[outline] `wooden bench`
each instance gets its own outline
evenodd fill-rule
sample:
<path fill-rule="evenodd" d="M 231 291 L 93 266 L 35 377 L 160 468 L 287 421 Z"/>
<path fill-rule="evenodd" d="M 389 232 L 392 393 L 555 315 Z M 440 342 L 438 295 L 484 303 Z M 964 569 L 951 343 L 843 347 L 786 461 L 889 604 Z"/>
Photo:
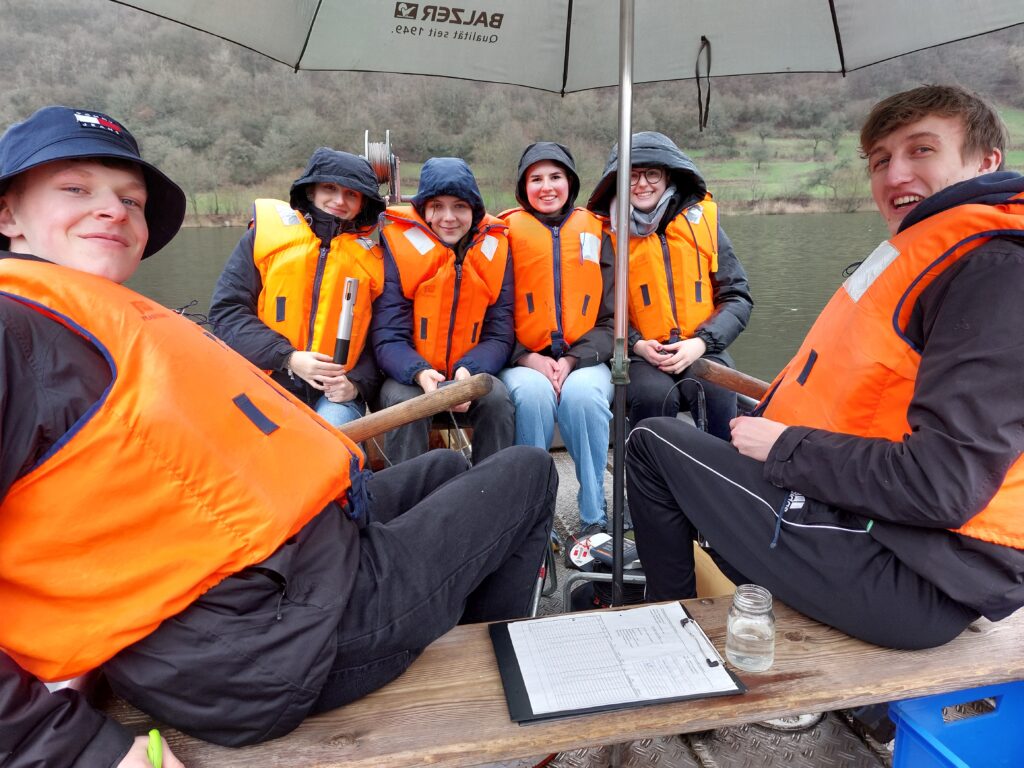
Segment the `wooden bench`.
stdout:
<path fill-rule="evenodd" d="M 458 626 L 431 645 L 401 678 L 356 703 L 310 719 L 285 738 L 253 747 L 230 749 L 204 743 L 169 729 L 161 729 L 177 755 L 191 768 L 239 768 L 243 766 L 341 768 L 393 768 L 424 765 L 469 766 L 652 737 L 713 729 L 806 712 L 820 712 L 1024 679 L 1024 611 L 996 624 L 981 620 L 944 647 L 921 651 L 896 651 L 865 644 L 776 603 L 777 633 L 775 663 L 767 673 L 739 675 L 749 689 L 745 694 L 620 710 L 519 726 L 510 720 L 486 625 Z M 725 620 L 730 598 L 687 600 L 685 604 L 724 657 Z M 139 733 L 158 725 L 123 702 L 111 701 L 106 710 Z"/>

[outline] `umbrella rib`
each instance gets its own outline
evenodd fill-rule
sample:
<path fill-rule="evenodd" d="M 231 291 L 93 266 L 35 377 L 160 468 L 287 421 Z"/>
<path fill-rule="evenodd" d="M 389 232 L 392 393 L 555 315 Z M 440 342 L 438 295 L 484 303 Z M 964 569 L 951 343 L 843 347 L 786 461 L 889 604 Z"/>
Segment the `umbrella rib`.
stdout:
<path fill-rule="evenodd" d="M 211 32 L 203 28 L 157 12 L 141 8 L 128 0 L 110 0 L 115 4 L 120 5 L 141 13 L 145 13 L 164 20 L 196 31 L 200 33 L 232 44 L 275 62 L 288 66 L 292 66 L 289 62 L 281 60 L 254 47 L 225 36 Z M 299 70 L 296 65 L 295 70 Z"/>
<path fill-rule="evenodd" d="M 829 0 L 829 4 L 831 13 L 838 54 L 840 61 L 841 72 L 845 76 L 846 72 L 845 59 L 842 37 L 839 26 L 834 0 Z"/>
<path fill-rule="evenodd" d="M 571 44 L 571 29 L 573 5 L 573 0 L 568 0 L 567 7 L 567 15 L 565 39 L 562 86 L 560 94 L 563 98 L 566 94 L 566 87 L 568 75 L 570 46 Z"/>
<path fill-rule="evenodd" d="M 318 16 L 323 0 L 319 0 L 316 8 L 310 20 L 309 27 L 301 49 L 295 63 L 295 71 L 298 71 L 308 45 L 316 19 Z"/>

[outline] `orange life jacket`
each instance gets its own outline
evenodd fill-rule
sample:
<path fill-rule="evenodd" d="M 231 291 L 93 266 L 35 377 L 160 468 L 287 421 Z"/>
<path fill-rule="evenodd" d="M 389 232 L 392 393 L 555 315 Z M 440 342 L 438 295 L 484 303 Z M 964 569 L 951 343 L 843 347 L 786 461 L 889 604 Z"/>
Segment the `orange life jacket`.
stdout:
<path fill-rule="evenodd" d="M 533 352 L 551 347 L 554 357 L 561 357 L 575 341 L 594 327 L 600 306 L 603 285 L 600 260 L 603 219 L 583 208 L 576 208 L 560 227 L 550 228 L 521 208 L 515 208 L 499 216 L 508 224 L 515 283 L 515 328 L 518 341 Z"/>
<path fill-rule="evenodd" d="M 695 331 L 714 311 L 710 274 L 718 270 L 718 208 L 709 193 L 704 200 L 689 207 L 672 219 L 663 235 L 655 233 L 642 237 L 630 237 L 629 260 L 629 315 L 631 324 L 644 338 L 667 342 L 692 337 Z"/>
<path fill-rule="evenodd" d="M 347 371 L 356 364 L 366 341 L 371 318 L 371 305 L 383 289 L 383 262 L 380 250 L 368 237 L 373 227 L 358 232 L 341 234 L 332 240 L 328 250 L 322 250 L 320 241 L 300 214 L 283 201 L 259 198 L 255 203 L 255 225 L 254 262 L 261 275 L 263 286 L 258 299 L 257 314 L 264 323 L 287 338 L 295 348 L 333 355 L 343 300 L 343 287 L 346 278 L 353 277 L 360 280 L 354 310 L 348 360 L 343 363 Z"/>
<path fill-rule="evenodd" d="M 929 217 L 881 244 L 839 288 L 817 319 L 794 358 L 773 382 L 757 411 L 766 417 L 783 423 L 900 442 L 911 431 L 907 413 L 913 397 L 921 354 L 903 334 L 920 293 L 940 274 L 994 235 L 1024 236 L 1024 204 L 992 205 L 971 204 L 957 206 Z M 1015 548 L 1024 548 L 1024 462 L 1019 457 L 1009 470 L 992 501 L 957 532 Z"/>
<path fill-rule="evenodd" d="M 333 500 L 343 500 L 363 459 L 356 446 L 209 333 L 174 312 L 108 280 L 49 263 L 0 259 L 0 291 L 79 333 L 109 362 L 113 379 L 104 394 L 29 472 L 14 482 L 0 505 L 0 648 L 24 668 L 45 680 L 66 679 L 88 671 L 148 634 L 229 575 L 264 560 Z"/>
<path fill-rule="evenodd" d="M 499 297 L 508 260 L 507 226 L 498 218 L 486 214 L 478 225 L 472 242 L 461 265 L 456 264 L 454 251 L 440 240 L 411 206 L 397 206 L 386 209 L 381 235 L 396 263 L 404 296 L 413 302 L 413 336 L 415 349 L 433 368 L 449 377 L 454 375 L 453 365 L 479 341 L 481 328 L 486 311 Z"/>

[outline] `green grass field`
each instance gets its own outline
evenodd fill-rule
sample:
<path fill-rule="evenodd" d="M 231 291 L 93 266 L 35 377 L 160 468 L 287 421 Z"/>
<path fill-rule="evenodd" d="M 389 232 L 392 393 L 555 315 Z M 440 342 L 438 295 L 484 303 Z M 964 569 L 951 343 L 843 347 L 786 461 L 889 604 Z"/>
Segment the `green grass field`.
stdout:
<path fill-rule="evenodd" d="M 816 147 L 810 138 L 768 137 L 763 140 L 753 131 L 736 133 L 736 156 L 728 158 L 710 156 L 706 150 L 693 151 L 692 157 L 707 179 L 715 198 L 740 210 L 774 210 L 772 203 L 790 203 L 817 210 L 850 210 L 868 203 L 870 196 L 867 176 L 857 152 L 857 136 L 852 132 L 842 135 L 835 146 L 823 139 Z M 236 223 L 244 223 L 254 199 L 261 196 L 283 196 L 290 181 L 281 177 L 252 188 L 231 188 L 190 196 L 189 212 L 215 218 L 222 216 Z M 477 165 L 474 169 L 489 211 L 497 213 L 516 204 L 512 190 L 507 188 L 507 173 L 500 178 L 490 175 L 488 166 Z M 1012 137 L 1006 156 L 1006 169 L 1024 172 L 1024 109 L 1003 108 L 1001 114 Z M 403 193 L 412 192 L 421 167 L 419 163 L 402 161 Z M 585 179 L 581 198 L 585 198 L 593 179 Z"/>

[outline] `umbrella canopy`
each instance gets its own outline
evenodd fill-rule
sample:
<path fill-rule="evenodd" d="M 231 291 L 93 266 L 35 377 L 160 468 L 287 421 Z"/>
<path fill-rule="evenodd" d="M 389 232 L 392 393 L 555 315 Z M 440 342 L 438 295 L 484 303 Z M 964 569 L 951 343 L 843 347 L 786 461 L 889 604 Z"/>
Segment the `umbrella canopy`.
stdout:
<path fill-rule="evenodd" d="M 401 0 L 181 0 L 112 0 L 213 34 L 298 69 L 356 71 L 429 75 L 517 85 L 562 93 L 619 85 L 619 106 L 617 198 L 629 198 L 632 84 L 705 76 L 824 72 L 844 73 L 915 51 L 1024 24 L 1024 2 L 1019 0 L 621 0 L 478 0 L 460 6 Z M 628 381 L 627 323 L 628 239 L 620 237 L 615 267 L 614 440 L 613 487 L 613 603 L 621 604 L 624 500 L 625 385 Z M 619 206 L 616 230 L 627 231 L 628 206 Z"/>
<path fill-rule="evenodd" d="M 471 3 L 410 2 L 403 0 L 221 0 L 133 0 L 121 3 L 203 30 L 298 69 L 423 74 L 518 85 L 565 93 L 619 84 L 620 4 L 609 0 L 475 0 Z M 812 72 L 848 72 L 906 53 L 1024 23 L 1024 4 L 1017 0 L 758 0 L 636 0 L 633 83 L 692 78 L 702 37 L 709 39 L 713 49 L 712 75 Z"/>

